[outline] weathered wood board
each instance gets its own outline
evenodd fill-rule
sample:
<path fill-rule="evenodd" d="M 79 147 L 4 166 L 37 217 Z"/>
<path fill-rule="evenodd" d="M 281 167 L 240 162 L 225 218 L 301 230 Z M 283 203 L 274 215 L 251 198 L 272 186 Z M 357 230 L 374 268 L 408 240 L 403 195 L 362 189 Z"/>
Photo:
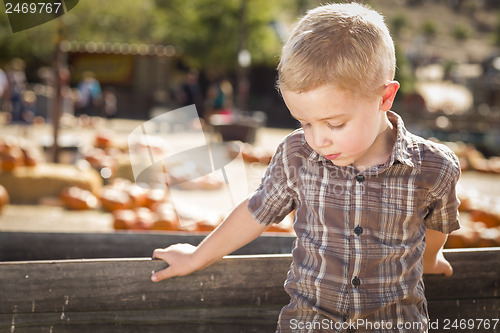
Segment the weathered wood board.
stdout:
<path fill-rule="evenodd" d="M 235 327 L 250 325 L 274 327 L 280 307 L 287 302 L 287 296 L 282 288 L 290 261 L 290 255 L 266 255 L 266 257 L 252 256 L 227 258 L 204 270 L 185 277 L 178 277 L 159 283 L 151 283 L 150 278 L 152 271 L 164 268 L 166 264 L 161 261 L 146 259 L 104 259 L 26 262 L 8 262 L 0 264 L 0 279 L 2 287 L 8 284 L 8 288 L 0 288 L 0 330 L 14 326 L 16 330 L 45 327 L 49 330 L 51 326 L 84 327 L 90 323 L 94 325 L 100 324 L 107 328 L 92 330 L 96 332 L 110 332 L 110 326 L 117 326 L 115 331 L 120 331 L 125 327 L 146 324 L 164 328 L 198 326 L 202 331 L 215 325 L 216 331 L 234 332 Z M 227 325 L 227 329 L 220 330 L 219 324 Z M 187 332 L 186 328 L 177 332 Z"/>
<path fill-rule="evenodd" d="M 189 243 L 197 246 L 208 233 L 159 232 L 155 233 L 143 232 L 85 233 L 45 233 L 23 232 L 0 232 L 0 261 L 17 261 L 40 260 L 106 258 L 148 257 L 152 255 L 154 249 L 161 248 L 177 243 Z M 295 237 L 286 234 L 276 233 L 269 233 L 262 236 L 233 253 L 237 255 L 262 254 L 276 254 L 291 253 Z"/>
<path fill-rule="evenodd" d="M 229 256 L 204 270 L 185 277 L 176 277 L 160 283 L 151 283 L 150 278 L 151 272 L 167 266 L 164 262 L 147 258 L 84 259 L 31 261 L 0 261 L 0 332 L 225 332 L 274 332 L 280 308 L 290 300 L 282 288 L 291 260 L 291 254 L 269 254 L 264 255 Z M 500 248 L 446 250 L 444 254 L 454 267 L 454 275 L 448 278 L 441 276 L 424 276 L 431 322 L 439 321 L 441 329 L 430 332 L 450 332 L 443 329 L 444 320 L 466 319 L 498 319 L 500 315 Z M 0 250 L 3 260 L 8 260 L 9 255 L 3 252 L 8 248 L 3 242 L 10 243 L 3 234 L 0 238 Z M 500 330 L 500 322 L 495 329 L 454 330 L 458 332 L 495 332 Z M 29 247 L 37 242 L 31 239 L 18 247 Z M 22 235 L 11 234 L 10 240 L 19 242 Z M 107 240 L 114 246 L 125 248 L 126 244 Z M 125 235 L 121 241 L 130 236 L 129 242 L 133 243 L 134 234 Z M 278 241 L 275 236 L 262 241 Z M 76 241 L 77 235 L 72 235 L 73 239 L 65 245 Z M 53 239 L 66 236 L 52 234 Z M 98 245 L 92 254 L 98 255 Z M 199 239 L 192 239 L 193 243 L 199 242 L 203 236 Z M 140 236 L 143 242 L 149 237 Z M 155 249 L 157 244 L 147 244 Z M 21 252 L 17 252 L 13 255 L 18 257 Z"/>

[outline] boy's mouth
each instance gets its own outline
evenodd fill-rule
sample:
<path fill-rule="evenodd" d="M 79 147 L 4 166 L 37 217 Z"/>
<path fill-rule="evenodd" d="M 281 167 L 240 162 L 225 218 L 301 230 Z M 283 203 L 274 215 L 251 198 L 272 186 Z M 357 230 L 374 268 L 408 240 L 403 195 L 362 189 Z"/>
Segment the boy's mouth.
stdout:
<path fill-rule="evenodd" d="M 325 155 L 325 159 L 326 158 L 330 160 L 333 160 L 339 157 L 340 155 L 340 153 L 336 153 L 338 154 L 333 154 Z"/>

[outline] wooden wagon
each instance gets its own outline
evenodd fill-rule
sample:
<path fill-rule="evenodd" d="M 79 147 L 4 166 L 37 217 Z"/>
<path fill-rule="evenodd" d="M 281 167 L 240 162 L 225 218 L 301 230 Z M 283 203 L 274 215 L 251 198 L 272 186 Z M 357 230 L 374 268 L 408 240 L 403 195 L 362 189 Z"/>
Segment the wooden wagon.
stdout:
<path fill-rule="evenodd" d="M 164 262 L 150 259 L 153 249 L 179 242 L 198 244 L 205 235 L 164 233 L 160 234 L 134 233 L 92 234 L 88 233 L 74 234 L 0 232 L 0 332 L 7 332 L 260 332 L 274 332 L 279 310 L 290 300 L 282 287 L 292 258 L 290 252 L 293 241 L 291 236 L 266 235 L 204 270 L 185 277 L 176 277 L 160 283 L 151 283 L 150 278 L 151 272 L 166 267 Z M 430 332 L 500 332 L 500 323 L 493 327 L 500 314 L 500 248 L 448 250 L 444 254 L 456 270 L 452 277 L 424 276 L 431 322 L 439 324 Z M 490 326 L 463 327 L 454 330 L 453 324 L 470 323 L 471 319 L 490 319 Z M 444 328 L 448 320 L 449 330 Z"/>

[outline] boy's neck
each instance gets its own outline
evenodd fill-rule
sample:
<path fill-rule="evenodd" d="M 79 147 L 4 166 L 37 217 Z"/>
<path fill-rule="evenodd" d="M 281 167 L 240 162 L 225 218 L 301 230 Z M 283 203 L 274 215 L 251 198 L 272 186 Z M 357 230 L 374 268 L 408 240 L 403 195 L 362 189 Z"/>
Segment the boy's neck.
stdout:
<path fill-rule="evenodd" d="M 355 168 L 361 171 L 369 168 L 375 166 L 385 164 L 392 154 L 393 149 L 397 138 L 397 129 L 388 118 L 387 113 L 385 113 L 384 121 L 383 121 L 380 129 L 379 134 L 375 140 L 367 153 L 360 159 L 356 161 L 352 164 Z"/>

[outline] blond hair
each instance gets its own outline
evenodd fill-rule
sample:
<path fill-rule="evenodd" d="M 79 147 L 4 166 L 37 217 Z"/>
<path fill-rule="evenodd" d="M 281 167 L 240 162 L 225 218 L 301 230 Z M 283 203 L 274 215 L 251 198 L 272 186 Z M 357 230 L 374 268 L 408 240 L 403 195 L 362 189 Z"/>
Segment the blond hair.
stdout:
<path fill-rule="evenodd" d="M 284 46 L 278 68 L 278 80 L 277 85 L 279 89 L 293 91 L 304 91 L 316 88 L 325 84 L 335 84 L 342 88 L 353 90 L 361 89 L 362 93 L 370 94 L 379 91 L 388 80 L 393 80 L 395 73 L 395 56 L 394 45 L 388 29 L 382 16 L 374 10 L 359 4 L 334 4 L 322 6 L 309 11 L 299 22 Z"/>

